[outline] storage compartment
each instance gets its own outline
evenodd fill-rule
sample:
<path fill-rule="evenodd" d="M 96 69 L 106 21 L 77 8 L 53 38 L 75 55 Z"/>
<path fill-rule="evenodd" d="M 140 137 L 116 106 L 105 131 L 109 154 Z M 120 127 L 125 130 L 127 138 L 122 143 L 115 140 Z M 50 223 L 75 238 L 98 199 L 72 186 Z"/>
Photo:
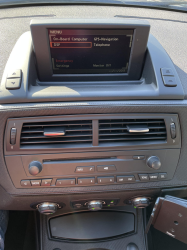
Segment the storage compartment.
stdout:
<path fill-rule="evenodd" d="M 86 212 L 76 213 L 64 215 L 59 217 L 51 218 L 49 222 L 51 237 L 58 239 L 58 238 L 63 239 L 77 241 L 81 241 L 100 240 L 112 238 L 121 236 L 135 232 L 135 217 L 133 213 L 130 213 L 118 211 L 98 211 L 96 212 Z"/>

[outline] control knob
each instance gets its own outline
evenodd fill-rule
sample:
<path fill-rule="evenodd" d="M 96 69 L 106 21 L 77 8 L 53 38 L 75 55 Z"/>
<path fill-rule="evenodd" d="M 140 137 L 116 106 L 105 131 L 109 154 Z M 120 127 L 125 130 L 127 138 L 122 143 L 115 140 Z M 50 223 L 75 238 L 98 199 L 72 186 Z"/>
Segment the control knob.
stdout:
<path fill-rule="evenodd" d="M 93 200 L 95 201 L 89 201 L 88 204 L 88 209 L 92 211 L 96 211 L 102 209 L 102 201 L 98 200 Z"/>
<path fill-rule="evenodd" d="M 42 170 L 42 164 L 38 161 L 32 161 L 29 165 L 29 172 L 31 175 L 35 175 L 39 174 Z"/>
<path fill-rule="evenodd" d="M 149 198 L 145 197 L 138 197 L 133 199 L 132 198 L 132 203 L 134 207 L 139 208 L 144 208 L 148 206 L 149 206 L 150 202 Z"/>
<path fill-rule="evenodd" d="M 54 214 L 57 210 L 58 205 L 55 203 L 48 202 L 44 202 L 42 203 L 37 206 L 37 210 L 42 214 L 48 215 L 50 214 Z"/>
<path fill-rule="evenodd" d="M 147 165 L 151 168 L 155 169 L 156 170 L 160 169 L 161 165 L 161 163 L 160 159 L 156 156 L 152 156 L 148 158 L 147 161 Z"/>

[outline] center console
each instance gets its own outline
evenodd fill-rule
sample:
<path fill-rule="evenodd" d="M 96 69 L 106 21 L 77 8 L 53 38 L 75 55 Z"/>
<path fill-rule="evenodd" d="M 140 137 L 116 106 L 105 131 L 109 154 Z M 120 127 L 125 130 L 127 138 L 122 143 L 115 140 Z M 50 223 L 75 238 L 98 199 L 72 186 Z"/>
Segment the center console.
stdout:
<path fill-rule="evenodd" d="M 16 188 L 31 188 L 77 186 L 90 186 L 110 185 L 126 183 L 132 183 L 171 180 L 175 172 L 180 153 L 181 142 L 178 116 L 174 114 L 156 114 L 151 116 L 147 114 L 121 115 L 111 115 L 102 116 L 98 115 L 78 116 L 63 116 L 8 119 L 6 128 L 5 145 L 5 158 L 8 169 L 13 182 Z"/>
<path fill-rule="evenodd" d="M 168 104 L 165 110 L 165 100 L 174 100 L 178 102 L 184 99 L 184 92 L 174 65 L 167 53 L 155 37 L 150 34 L 150 25 L 147 21 L 121 20 L 94 20 L 49 19 L 45 20 L 33 20 L 30 25 L 30 31 L 23 34 L 16 43 L 5 68 L 1 83 L 0 102 L 8 107 L 14 104 L 17 108 L 26 107 L 23 113 L 17 112 L 8 113 L 3 124 L 4 133 L 3 154 L 9 176 L 16 195 L 26 198 L 26 209 L 37 210 L 42 214 L 40 218 L 41 249 L 91 249 L 96 246 L 100 249 L 139 249 L 126 247 L 133 242 L 141 249 L 146 249 L 143 212 L 135 208 L 145 208 L 154 202 L 162 186 L 169 187 L 173 184 L 181 153 L 181 122 L 182 116 Z M 137 100 L 142 100 L 142 109 L 138 108 Z M 154 99 L 155 108 L 151 109 L 150 104 Z M 158 100 L 162 101 L 162 105 L 158 106 Z M 98 211 L 90 216 L 90 212 Z"/>

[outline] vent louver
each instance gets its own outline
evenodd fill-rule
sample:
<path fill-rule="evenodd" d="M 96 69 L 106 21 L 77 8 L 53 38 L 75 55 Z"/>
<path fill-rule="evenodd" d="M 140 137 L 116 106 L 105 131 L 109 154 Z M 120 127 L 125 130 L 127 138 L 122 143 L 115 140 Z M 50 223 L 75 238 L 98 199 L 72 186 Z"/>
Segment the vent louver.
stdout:
<path fill-rule="evenodd" d="M 166 140 L 167 138 L 166 126 L 165 125 L 164 119 L 110 119 L 106 120 L 99 120 L 99 145 L 102 145 L 102 143 L 116 143 L 139 142 L 149 141 L 162 140 Z"/>
<path fill-rule="evenodd" d="M 70 147 L 76 147 L 81 144 L 87 144 L 92 145 L 92 120 L 76 120 L 74 121 L 59 121 L 45 122 L 23 123 L 21 134 L 20 143 L 20 147 L 33 146 L 41 146 L 42 148 L 47 147 L 63 147 L 61 148 Z"/>

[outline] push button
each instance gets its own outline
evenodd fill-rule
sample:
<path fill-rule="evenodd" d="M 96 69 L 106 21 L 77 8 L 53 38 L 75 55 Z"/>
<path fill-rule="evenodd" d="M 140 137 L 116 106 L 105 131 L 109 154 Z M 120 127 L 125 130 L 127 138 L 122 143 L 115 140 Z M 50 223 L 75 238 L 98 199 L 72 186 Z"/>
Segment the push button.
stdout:
<path fill-rule="evenodd" d="M 14 70 L 10 72 L 9 73 L 7 76 L 6 85 L 6 89 L 14 90 L 15 89 L 19 89 L 21 85 L 21 77 L 22 73 L 20 69 L 15 69 L 17 70 Z"/>
<path fill-rule="evenodd" d="M 164 85 L 167 87 L 173 87 L 177 86 L 176 80 L 175 77 L 171 76 L 163 76 Z"/>
<path fill-rule="evenodd" d="M 159 173 L 159 179 L 162 180 L 167 179 L 167 173 Z"/>
<path fill-rule="evenodd" d="M 84 206 L 82 204 L 78 203 L 74 204 L 73 203 L 73 208 L 78 209 L 82 208 Z"/>
<path fill-rule="evenodd" d="M 94 172 L 95 171 L 95 167 L 93 166 L 88 166 L 90 167 L 86 166 L 82 166 L 84 167 L 76 167 L 76 168 L 75 172 L 80 173 L 90 172 Z"/>
<path fill-rule="evenodd" d="M 149 177 L 148 174 L 139 174 L 139 177 L 141 181 L 149 181 Z"/>
<path fill-rule="evenodd" d="M 152 181 L 158 180 L 158 173 L 154 173 L 156 174 L 149 174 L 149 179 Z"/>
<path fill-rule="evenodd" d="M 100 172 L 105 172 L 116 171 L 116 167 L 113 165 L 107 165 L 109 166 L 105 165 L 107 166 L 97 166 L 97 171 Z"/>
<path fill-rule="evenodd" d="M 171 68 L 162 68 L 161 71 L 162 76 L 174 76 L 173 71 Z"/>
<path fill-rule="evenodd" d="M 75 185 L 75 179 L 73 178 L 69 179 L 57 179 L 56 184 L 56 186 L 64 186 Z"/>
<path fill-rule="evenodd" d="M 95 178 L 89 177 L 91 178 L 78 178 L 78 185 L 90 185 L 95 184 Z"/>
<path fill-rule="evenodd" d="M 30 180 L 21 180 L 21 186 L 26 187 L 27 186 L 31 186 L 31 184 Z"/>
<path fill-rule="evenodd" d="M 34 186 L 40 186 L 41 184 L 41 180 L 31 180 L 31 185 Z"/>
<path fill-rule="evenodd" d="M 84 201 L 80 200 L 81 201 L 73 201 L 71 202 L 71 206 L 76 209 L 82 208 L 84 206 L 85 200 Z"/>
<path fill-rule="evenodd" d="M 21 78 L 13 78 L 11 79 L 7 79 L 6 82 L 6 89 L 12 90 L 17 89 L 19 89 L 21 85 Z"/>
<path fill-rule="evenodd" d="M 52 179 L 42 179 L 41 186 L 50 186 L 52 181 Z"/>
<path fill-rule="evenodd" d="M 131 182 L 135 182 L 135 178 L 132 174 L 132 176 L 117 176 L 117 183 L 124 183 Z"/>
<path fill-rule="evenodd" d="M 14 70 L 8 73 L 7 78 L 21 78 L 21 70 L 19 69 L 15 69 L 17 70 Z"/>
<path fill-rule="evenodd" d="M 114 177 L 113 176 L 111 177 L 98 177 L 98 184 L 105 184 L 110 183 L 114 183 Z"/>
<path fill-rule="evenodd" d="M 112 206 L 117 205 L 117 204 L 119 200 L 117 199 L 110 199 L 112 200 L 108 200 L 106 201 L 107 205 L 108 206 Z"/>

